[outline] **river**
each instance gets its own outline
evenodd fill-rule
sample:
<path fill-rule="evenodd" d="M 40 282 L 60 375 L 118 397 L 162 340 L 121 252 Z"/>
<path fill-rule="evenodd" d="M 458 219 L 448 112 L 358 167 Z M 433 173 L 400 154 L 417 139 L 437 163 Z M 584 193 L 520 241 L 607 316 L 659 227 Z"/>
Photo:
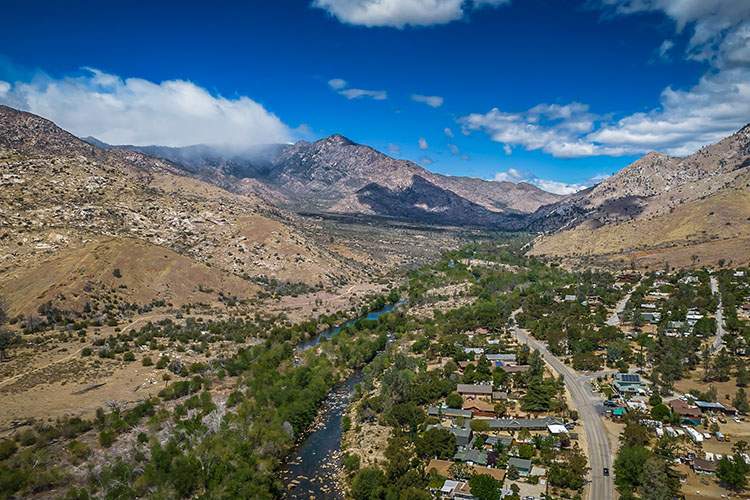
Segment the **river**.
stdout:
<path fill-rule="evenodd" d="M 314 426 L 282 468 L 280 474 L 286 488 L 284 499 L 342 500 L 344 496 L 335 483 L 336 475 L 341 468 L 340 444 L 343 432 L 341 426 L 342 419 L 353 394 L 355 385 L 362 380 L 364 375 L 359 370 L 345 381 L 332 389 L 320 408 L 319 416 Z M 314 339 L 300 344 L 297 349 L 300 352 L 315 346 L 324 338 L 329 339 L 340 331 L 343 326 L 351 325 L 361 317 L 334 328 L 330 329 L 320 334 Z M 402 301 L 396 304 L 389 305 L 380 310 L 371 312 L 364 317 L 368 319 L 375 319 L 393 310 Z M 393 338 L 389 334 L 389 341 Z"/>

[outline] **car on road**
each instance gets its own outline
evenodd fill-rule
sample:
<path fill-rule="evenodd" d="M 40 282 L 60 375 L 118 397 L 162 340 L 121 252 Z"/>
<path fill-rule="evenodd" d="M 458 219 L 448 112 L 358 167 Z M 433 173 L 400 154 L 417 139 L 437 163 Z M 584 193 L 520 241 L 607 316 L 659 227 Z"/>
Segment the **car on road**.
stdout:
<path fill-rule="evenodd" d="M 614 401 L 609 400 L 604 402 L 604 406 L 611 407 L 616 407 L 618 406 L 616 402 Z"/>
<path fill-rule="evenodd" d="M 739 418 L 736 416 L 734 418 L 733 416 L 733 420 L 737 423 L 740 423 L 741 422 Z"/>
<path fill-rule="evenodd" d="M 604 467 L 603 470 L 603 475 L 606 476 L 604 477 L 609 476 L 609 469 L 606 467 Z"/>

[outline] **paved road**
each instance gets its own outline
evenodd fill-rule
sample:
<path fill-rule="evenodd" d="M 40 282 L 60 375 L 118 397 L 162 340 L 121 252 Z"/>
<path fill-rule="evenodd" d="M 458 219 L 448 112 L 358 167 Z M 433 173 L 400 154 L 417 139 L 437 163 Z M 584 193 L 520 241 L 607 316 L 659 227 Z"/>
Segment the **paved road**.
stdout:
<path fill-rule="evenodd" d="M 573 399 L 571 406 L 578 410 L 580 418 L 583 424 L 587 440 L 591 482 L 589 486 L 589 500 L 614 500 L 614 485 L 612 477 L 604 477 L 602 468 L 607 467 L 612 471 L 612 457 L 607 434 L 596 407 L 602 401 L 592 393 L 587 381 L 592 375 L 578 375 L 559 360 L 542 345 L 536 341 L 524 330 L 514 326 L 511 331 L 520 341 L 539 351 L 544 358 L 557 373 L 563 375 L 567 387 Z"/>
<path fill-rule="evenodd" d="M 719 301 L 716 313 L 717 331 L 717 335 L 712 345 L 712 349 L 715 351 L 719 350 L 723 344 L 723 340 L 722 338 L 725 333 L 723 317 L 723 307 L 717 281 L 715 277 L 711 275 L 710 279 L 711 291 L 719 296 Z"/>
<path fill-rule="evenodd" d="M 619 316 L 624 310 L 626 305 L 632 294 L 632 290 L 631 289 L 617 304 L 615 310 L 612 314 L 608 319 L 606 323 L 611 326 L 618 326 L 621 320 Z"/>

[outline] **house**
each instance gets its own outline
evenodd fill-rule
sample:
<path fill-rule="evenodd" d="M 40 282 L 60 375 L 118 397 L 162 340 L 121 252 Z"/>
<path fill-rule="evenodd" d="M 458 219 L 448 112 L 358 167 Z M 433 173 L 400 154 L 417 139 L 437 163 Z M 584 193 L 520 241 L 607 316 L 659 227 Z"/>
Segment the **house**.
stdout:
<path fill-rule="evenodd" d="M 509 469 L 512 465 L 518 470 L 520 474 L 525 475 L 529 475 L 532 469 L 532 465 L 531 460 L 527 459 L 523 459 L 515 457 L 508 458 L 507 466 Z"/>
<path fill-rule="evenodd" d="M 488 452 L 483 450 L 479 450 L 471 449 L 473 450 L 460 451 L 455 454 L 453 458 L 454 461 L 463 462 L 470 464 L 470 465 L 487 466 L 488 462 Z"/>
<path fill-rule="evenodd" d="M 702 412 L 699 407 L 688 405 L 686 402 L 679 399 L 674 400 L 669 402 L 669 406 L 672 412 L 682 417 L 684 423 L 689 423 L 697 426 L 702 420 Z"/>
<path fill-rule="evenodd" d="M 492 399 L 497 401 L 498 400 L 507 401 L 509 396 L 508 392 L 502 391 L 493 391 L 492 394 Z"/>
<path fill-rule="evenodd" d="M 472 413 L 470 410 L 447 408 L 430 407 L 428 410 L 428 416 L 433 417 L 439 418 L 440 416 L 453 419 L 455 418 L 462 417 L 466 419 L 472 419 Z"/>
<path fill-rule="evenodd" d="M 564 301 L 569 302 L 575 302 L 577 299 L 576 295 L 571 295 L 569 294 L 564 296 Z"/>
<path fill-rule="evenodd" d="M 446 427 L 439 425 L 428 425 L 426 430 L 429 430 L 433 428 L 443 429 L 448 431 L 452 433 L 456 436 L 456 446 L 461 448 L 468 446 L 471 441 L 473 434 L 471 428 L 451 427 Z"/>
<path fill-rule="evenodd" d="M 463 409 L 468 410 L 472 412 L 473 416 L 480 416 L 491 417 L 495 416 L 494 408 L 494 404 L 491 403 L 484 400 L 476 399 L 466 399 L 463 403 Z"/>
<path fill-rule="evenodd" d="M 514 363 L 516 360 L 516 355 L 511 353 L 512 354 L 487 354 L 486 359 L 497 366 L 502 366 L 510 362 Z"/>
<path fill-rule="evenodd" d="M 621 394 L 636 393 L 640 393 L 644 391 L 644 387 L 639 374 L 617 373 L 614 380 L 613 387 Z"/>
<path fill-rule="evenodd" d="M 644 320 L 645 321 L 651 324 L 658 324 L 661 318 L 661 313 L 659 312 L 641 312 L 641 315 Z"/>
<path fill-rule="evenodd" d="M 528 365 L 508 365 L 504 366 L 500 366 L 501 369 L 506 372 L 510 374 L 516 373 L 523 372 L 529 369 L 531 367 Z"/>
<path fill-rule="evenodd" d="M 619 407 L 612 409 L 612 420 L 615 422 L 622 422 L 626 413 L 626 412 L 625 408 Z"/>
<path fill-rule="evenodd" d="M 716 471 L 716 462 L 704 460 L 699 458 L 693 458 L 693 469 L 696 473 L 709 474 L 714 474 Z"/>
<path fill-rule="evenodd" d="M 470 500 L 477 500 L 471 493 L 471 489 L 467 481 L 460 481 L 446 480 L 440 490 L 440 495 L 442 499 Z"/>
<path fill-rule="evenodd" d="M 441 475 L 445 477 L 451 477 L 449 469 L 453 462 L 448 460 L 431 459 L 425 470 L 428 472 L 433 469 Z M 474 465 L 468 466 L 472 469 L 474 474 L 488 474 L 498 481 L 503 482 L 505 478 L 506 470 L 502 469 L 491 468 Z"/>
<path fill-rule="evenodd" d="M 553 424 L 564 424 L 562 419 L 555 417 L 546 417 L 539 419 L 496 419 L 486 420 L 491 430 L 519 430 L 524 429 L 541 431 L 546 430 L 548 425 Z"/>
<path fill-rule="evenodd" d="M 492 395 L 493 389 L 492 385 L 486 384 L 457 384 L 457 392 L 462 396 L 485 397 L 491 397 Z"/>
<path fill-rule="evenodd" d="M 550 434 L 554 436 L 568 435 L 568 431 L 567 429 L 564 425 L 558 424 L 548 424 L 547 429 Z"/>
<path fill-rule="evenodd" d="M 686 315 L 686 319 L 688 324 L 692 327 L 693 326 L 697 323 L 697 321 L 704 318 L 704 315 L 699 313 L 695 310 L 689 310 Z"/>
<path fill-rule="evenodd" d="M 695 403 L 697 407 L 701 409 L 702 412 L 706 413 L 706 412 L 710 413 L 717 412 L 724 413 L 724 406 L 720 403 L 716 402 L 696 401 Z"/>

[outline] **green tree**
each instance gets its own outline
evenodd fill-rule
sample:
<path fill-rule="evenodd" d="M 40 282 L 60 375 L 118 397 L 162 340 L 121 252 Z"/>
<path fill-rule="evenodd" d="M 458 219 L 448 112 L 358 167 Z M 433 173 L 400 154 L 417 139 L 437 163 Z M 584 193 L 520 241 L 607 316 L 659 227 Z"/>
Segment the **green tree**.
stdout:
<path fill-rule="evenodd" d="M 634 446 L 623 446 L 620 451 L 617 458 L 614 463 L 615 483 L 620 487 L 634 489 L 643 484 L 644 465 L 650 456 L 650 452 L 642 446 L 636 445 Z"/>
<path fill-rule="evenodd" d="M 446 429 L 436 428 L 432 428 L 425 432 L 424 436 L 416 441 L 416 452 L 420 457 L 425 458 L 437 457 L 442 459 L 452 457 L 456 443 L 456 438 L 454 434 Z"/>
<path fill-rule="evenodd" d="M 498 481 L 488 474 L 475 474 L 470 478 L 469 483 L 472 495 L 476 497 L 480 500 L 500 500 L 500 494 L 499 485 Z"/>
<path fill-rule="evenodd" d="M 668 407 L 662 403 L 659 403 L 651 409 L 651 414 L 655 420 L 663 421 L 669 418 L 671 412 L 670 411 L 669 407 Z"/>
<path fill-rule="evenodd" d="M 739 387 L 732 402 L 733 406 L 743 413 L 747 413 L 750 409 L 750 405 L 746 391 Z"/>
<path fill-rule="evenodd" d="M 750 374 L 747 369 L 745 362 L 742 360 L 738 360 L 737 362 L 736 385 L 739 387 L 747 387 L 750 380 Z"/>
<path fill-rule="evenodd" d="M 519 479 L 520 475 L 520 473 L 518 469 L 514 465 L 510 465 L 507 470 L 506 475 L 506 477 L 510 480 L 515 480 Z"/>
<path fill-rule="evenodd" d="M 449 408 L 458 409 L 462 408 L 463 402 L 463 398 L 459 394 L 455 393 L 450 393 L 446 398 L 446 404 Z"/>
<path fill-rule="evenodd" d="M 643 482 L 637 489 L 638 493 L 642 500 L 672 500 L 674 497 L 674 493 L 670 487 L 670 480 L 667 474 L 666 466 L 664 462 L 661 458 L 654 456 L 650 456 L 646 461 L 643 467 L 643 475 L 642 473 Z"/>
<path fill-rule="evenodd" d="M 732 459 L 725 455 L 717 464 L 717 469 L 716 474 L 720 481 L 730 489 L 737 491 L 744 490 L 747 486 L 747 475 L 750 469 L 742 457 L 735 455 Z"/>
<path fill-rule="evenodd" d="M 352 482 L 351 493 L 352 497 L 356 500 L 380 500 L 384 494 L 386 483 L 385 476 L 381 470 L 373 467 L 368 467 L 360 470 L 355 476 Z"/>

